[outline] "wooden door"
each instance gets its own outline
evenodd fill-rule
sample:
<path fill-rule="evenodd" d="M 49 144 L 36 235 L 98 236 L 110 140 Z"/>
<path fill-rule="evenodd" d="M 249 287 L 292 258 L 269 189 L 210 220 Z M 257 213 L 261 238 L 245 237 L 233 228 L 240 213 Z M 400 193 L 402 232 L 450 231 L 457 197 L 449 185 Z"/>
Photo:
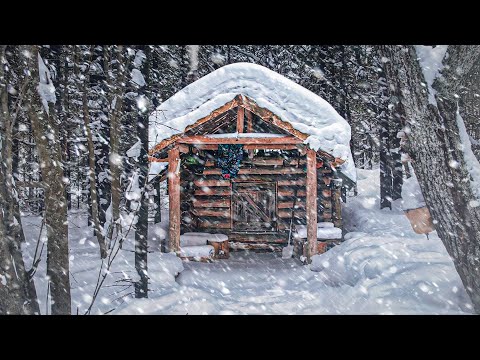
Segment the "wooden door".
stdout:
<path fill-rule="evenodd" d="M 232 230 L 246 232 L 272 232 L 277 231 L 277 216 L 276 193 L 276 184 L 272 182 L 258 183 L 260 182 L 240 182 L 233 183 L 232 192 Z"/>

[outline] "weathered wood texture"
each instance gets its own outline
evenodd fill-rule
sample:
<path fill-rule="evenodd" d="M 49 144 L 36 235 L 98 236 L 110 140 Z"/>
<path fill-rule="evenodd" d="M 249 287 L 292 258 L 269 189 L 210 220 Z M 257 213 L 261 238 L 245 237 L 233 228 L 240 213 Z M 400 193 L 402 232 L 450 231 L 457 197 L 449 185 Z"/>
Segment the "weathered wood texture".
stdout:
<path fill-rule="evenodd" d="M 207 167 L 202 176 L 194 175 L 193 180 L 191 180 L 193 187 L 192 210 L 191 213 L 193 228 L 184 227 L 182 222 L 182 231 L 205 231 L 229 234 L 230 237 L 234 236 L 237 242 L 242 237 L 246 242 L 259 239 L 257 242 L 270 241 L 274 243 L 275 237 L 285 244 L 287 240 L 285 235 L 290 227 L 290 221 L 292 215 L 291 207 L 296 196 L 296 206 L 293 224 L 307 224 L 306 197 L 307 196 L 306 183 L 306 155 L 296 159 L 285 155 L 283 157 L 259 155 L 252 159 L 242 161 L 242 168 L 239 176 L 232 181 L 220 178 L 220 169 L 215 168 L 212 160 L 207 161 Z M 247 182 L 254 189 L 262 186 L 259 184 L 271 183 L 276 184 L 276 217 L 268 215 L 267 223 L 272 220 L 275 222 L 276 228 L 274 229 L 277 234 L 283 234 L 279 239 L 277 235 L 273 237 L 261 237 L 260 230 L 251 235 L 245 235 L 247 229 L 236 229 L 233 226 L 232 210 L 235 213 L 235 209 L 243 202 L 241 198 L 232 204 L 232 199 L 238 197 L 238 194 L 232 194 L 232 186 L 237 187 L 239 184 Z M 317 172 L 317 185 L 315 195 L 318 196 L 316 208 L 318 221 L 332 221 L 332 193 L 329 180 L 325 181 L 323 179 L 333 176 L 331 169 L 321 166 Z M 188 192 L 182 192 L 182 203 L 187 201 Z M 259 211 L 247 203 L 251 212 Z M 267 204 L 269 201 L 267 197 L 261 201 L 265 200 Z M 261 214 L 257 214 L 261 222 Z M 261 229 L 264 232 L 271 229 Z M 247 189 L 245 196 L 250 192 Z"/>
<path fill-rule="evenodd" d="M 239 106 L 237 110 L 237 132 L 239 133 L 243 133 L 244 131 L 244 116 L 245 110 L 243 107 Z"/>
<path fill-rule="evenodd" d="M 299 139 L 292 136 L 276 137 L 241 137 L 237 138 L 227 137 L 223 138 L 211 137 L 199 135 L 193 136 L 186 136 L 178 139 L 177 142 L 181 144 L 190 144 L 201 145 L 216 144 L 214 145 L 223 144 L 233 144 L 256 145 L 263 144 L 263 145 L 286 144 L 301 144 L 304 142 Z"/>
<path fill-rule="evenodd" d="M 180 247 L 180 200 L 180 154 L 177 146 L 175 147 L 169 151 L 168 181 L 169 203 L 169 216 L 170 220 L 169 231 L 169 251 L 179 251 Z"/>
<path fill-rule="evenodd" d="M 235 183 L 232 190 L 232 231 L 277 231 L 276 208 L 276 184 L 272 182 L 265 183 L 255 182 L 246 182 L 242 183 Z"/>
<path fill-rule="evenodd" d="M 307 152 L 307 163 L 306 206 L 307 230 L 307 239 L 308 243 L 307 256 L 307 261 L 311 262 L 311 257 L 317 253 L 317 249 L 316 245 L 317 239 L 317 168 L 316 155 L 315 151 L 309 149 Z"/>

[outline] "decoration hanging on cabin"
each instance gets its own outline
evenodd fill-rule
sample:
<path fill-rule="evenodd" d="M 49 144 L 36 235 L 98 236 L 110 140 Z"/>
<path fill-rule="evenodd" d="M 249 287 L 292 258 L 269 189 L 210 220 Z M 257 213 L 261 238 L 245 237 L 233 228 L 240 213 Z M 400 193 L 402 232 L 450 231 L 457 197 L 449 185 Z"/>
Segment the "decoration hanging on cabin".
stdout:
<path fill-rule="evenodd" d="M 189 148 L 189 152 L 187 153 L 183 159 L 183 164 L 189 169 L 196 175 L 202 175 L 205 167 L 205 157 L 201 156 L 197 148 L 190 146 Z"/>
<path fill-rule="evenodd" d="M 221 174 L 224 179 L 233 179 L 237 177 L 240 167 L 240 163 L 243 158 L 243 144 L 219 144 L 218 146 L 216 164 L 217 167 L 221 168 Z"/>

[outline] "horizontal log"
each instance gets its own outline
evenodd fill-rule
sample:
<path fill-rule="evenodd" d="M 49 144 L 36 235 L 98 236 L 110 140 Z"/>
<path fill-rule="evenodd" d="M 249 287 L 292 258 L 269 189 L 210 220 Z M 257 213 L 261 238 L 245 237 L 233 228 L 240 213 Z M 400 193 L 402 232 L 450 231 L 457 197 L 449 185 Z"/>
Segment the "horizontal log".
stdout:
<path fill-rule="evenodd" d="M 196 189 L 193 195 L 198 196 L 230 196 L 231 194 L 231 189 L 229 188 L 214 188 L 216 187 L 211 188 L 207 187 L 202 187 L 204 188 Z"/>
<path fill-rule="evenodd" d="M 258 158 L 254 157 L 256 158 L 243 160 L 242 163 L 251 165 L 262 166 L 296 166 L 299 162 L 301 166 L 306 163 L 306 159 L 300 159 L 300 162 L 296 159 L 285 159 L 280 157 L 274 158 L 262 157 Z M 208 160 L 204 163 L 206 167 L 214 167 L 216 162 L 212 160 Z"/>
<path fill-rule="evenodd" d="M 275 144 L 302 144 L 303 140 L 297 138 L 292 136 L 272 137 L 240 137 L 236 138 L 228 137 L 222 138 L 202 136 L 200 135 L 191 136 L 183 137 L 178 140 L 178 143 L 185 144 L 192 144 L 199 145 L 212 144 L 216 145 L 223 144 L 236 144 L 253 145 L 262 144 L 266 145 Z"/>
<path fill-rule="evenodd" d="M 274 149 L 283 150 L 294 150 L 300 148 L 301 144 L 297 145 L 293 144 L 248 144 L 243 146 L 245 150 L 270 150 L 268 149 L 276 150 Z M 191 144 L 200 150 L 218 150 L 218 145 L 216 144 Z M 179 148 L 180 152 L 184 153 L 188 153 L 189 149 L 188 145 L 184 144 L 179 144 Z"/>
<path fill-rule="evenodd" d="M 304 178 L 299 178 L 301 179 L 291 180 L 278 180 L 278 186 L 301 186 L 306 184 L 306 179 Z"/>
<path fill-rule="evenodd" d="M 212 228 L 229 229 L 231 228 L 231 224 L 229 220 L 228 222 L 212 221 L 208 220 L 199 218 L 198 221 L 198 226 L 203 229 L 206 228 Z"/>
<path fill-rule="evenodd" d="M 260 168 L 241 168 L 239 171 L 239 175 L 244 175 L 255 174 L 266 175 L 273 174 L 271 175 L 280 174 L 296 174 L 305 173 L 305 170 L 298 168 L 291 168 L 285 167 L 287 168 L 268 169 Z M 211 169 L 205 169 L 203 173 L 205 175 L 221 175 L 221 169 L 217 168 L 213 168 Z"/>
<path fill-rule="evenodd" d="M 283 218 L 291 218 L 292 212 L 291 210 L 279 210 L 278 213 L 278 217 Z M 294 213 L 294 217 L 301 218 L 305 218 L 306 216 L 306 212 L 302 210 L 298 210 L 296 209 Z"/>
<path fill-rule="evenodd" d="M 306 195 L 306 190 L 297 190 L 296 192 L 292 189 L 287 188 L 285 189 L 279 189 L 278 192 L 278 196 L 285 197 L 295 196 L 295 193 L 297 197 L 305 197 Z"/>
<path fill-rule="evenodd" d="M 275 182 L 283 179 L 284 180 L 294 180 L 305 175 L 306 174 L 275 174 L 253 175 L 241 174 L 236 178 L 230 181 L 235 182 Z"/>
<path fill-rule="evenodd" d="M 229 187 L 231 183 L 230 181 L 226 180 L 210 180 L 200 179 L 194 181 L 194 184 L 199 187 L 211 187 L 220 186 Z"/>
<path fill-rule="evenodd" d="M 216 209 L 202 208 L 197 208 L 199 209 L 194 209 L 192 212 L 193 215 L 200 217 L 204 216 L 208 216 L 226 218 L 230 218 L 230 210 L 231 209 L 227 208 L 223 210 Z"/>
<path fill-rule="evenodd" d="M 231 251 L 242 250 L 269 250 L 274 252 L 278 252 L 282 251 L 283 245 L 284 244 L 276 243 L 251 243 L 235 242 L 231 242 L 230 245 L 230 249 Z"/>
<path fill-rule="evenodd" d="M 219 208 L 230 207 L 231 203 L 230 199 L 193 199 L 193 205 L 195 208 L 210 207 L 215 208 Z"/>
<path fill-rule="evenodd" d="M 290 209 L 294 206 L 294 202 L 292 201 L 288 201 L 286 202 L 279 202 L 277 206 L 279 210 L 280 209 Z M 296 201 L 295 206 L 297 208 L 305 208 L 305 202 L 303 201 Z"/>
<path fill-rule="evenodd" d="M 229 236 L 229 242 L 235 241 L 247 243 L 285 243 L 287 240 L 285 234 L 260 234 L 238 233 L 231 233 Z"/>

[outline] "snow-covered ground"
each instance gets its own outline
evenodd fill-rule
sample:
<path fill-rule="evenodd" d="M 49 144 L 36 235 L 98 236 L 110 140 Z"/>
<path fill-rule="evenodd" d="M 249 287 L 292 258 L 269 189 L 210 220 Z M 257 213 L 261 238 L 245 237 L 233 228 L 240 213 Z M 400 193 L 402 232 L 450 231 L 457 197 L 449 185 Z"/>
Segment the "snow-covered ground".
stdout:
<path fill-rule="evenodd" d="M 397 200 L 393 210 L 379 210 L 378 188 L 379 170 L 358 170 L 358 197 L 349 199 L 343 211 L 348 233 L 345 242 L 324 254 L 316 256 L 311 266 L 303 266 L 295 259 L 282 259 L 279 253 L 266 253 L 232 252 L 229 260 L 220 260 L 213 263 L 183 263 L 171 254 L 161 254 L 158 238 L 163 235 L 166 223 L 150 228 L 149 275 L 151 279 L 149 299 L 134 299 L 131 294 L 133 290 L 131 281 L 135 279 L 133 244 L 130 238 L 120 252 L 93 308 L 92 314 L 102 314 L 108 312 L 112 314 L 457 314 L 472 313 L 472 306 L 453 264 L 436 233 L 430 234 L 430 238 L 415 234 L 401 210 L 401 203 Z M 71 275 L 73 312 L 83 314 L 90 303 L 97 279 L 100 262 L 96 242 L 86 224 L 86 216 L 82 213 L 71 213 L 70 217 Z M 39 217 L 24 217 L 24 224 L 28 241 L 26 259 L 28 267 L 34 252 L 40 223 Z M 44 313 L 46 296 L 45 265 L 43 260 L 35 278 L 38 293 Z"/>

